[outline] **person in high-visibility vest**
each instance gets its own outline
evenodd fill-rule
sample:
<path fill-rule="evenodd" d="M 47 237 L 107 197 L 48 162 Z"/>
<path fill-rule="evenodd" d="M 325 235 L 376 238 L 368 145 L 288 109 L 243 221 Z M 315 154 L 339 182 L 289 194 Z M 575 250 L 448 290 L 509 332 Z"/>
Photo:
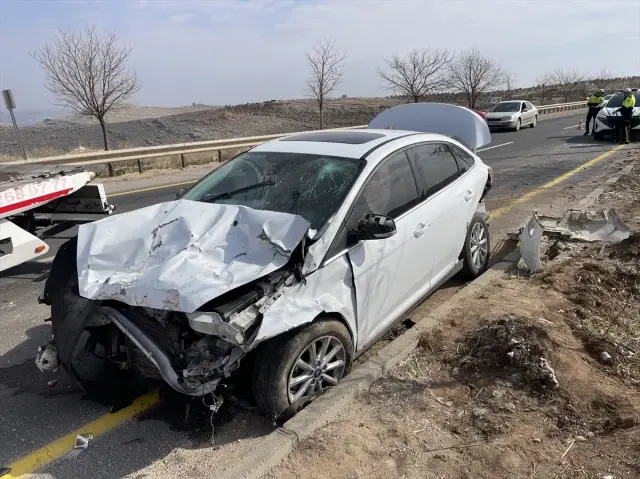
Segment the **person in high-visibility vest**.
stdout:
<path fill-rule="evenodd" d="M 635 105 L 635 95 L 631 89 L 628 88 L 624 90 L 624 98 L 621 106 L 617 111 L 621 113 L 622 120 L 619 124 L 618 131 L 618 139 L 620 144 L 627 144 L 630 142 L 631 122 Z"/>
<path fill-rule="evenodd" d="M 595 119 L 602 106 L 604 102 L 604 95 L 605 93 L 603 89 L 600 89 L 593 94 L 593 95 L 589 97 L 587 102 L 588 106 L 588 111 L 586 121 L 586 126 L 584 135 L 589 135 L 590 133 L 589 126 L 592 119 L 595 128 Z M 592 130 L 591 134 L 594 132 Z"/>

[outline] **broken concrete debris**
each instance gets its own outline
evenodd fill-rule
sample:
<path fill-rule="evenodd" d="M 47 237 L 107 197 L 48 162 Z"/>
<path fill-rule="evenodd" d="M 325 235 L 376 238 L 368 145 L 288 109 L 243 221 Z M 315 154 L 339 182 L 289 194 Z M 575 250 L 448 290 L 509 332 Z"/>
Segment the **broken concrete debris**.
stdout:
<path fill-rule="evenodd" d="M 88 449 L 89 442 L 94 439 L 92 435 L 87 435 L 77 434 L 73 449 L 67 454 L 67 458 L 75 458 L 84 451 Z"/>
<path fill-rule="evenodd" d="M 587 210 L 570 209 L 561 217 L 539 216 L 535 210 L 532 216 L 524 227 L 515 235 L 511 235 L 519 240 L 519 248 L 521 257 L 531 272 L 540 272 L 543 268 L 540 251 L 543 236 L 553 237 L 567 241 L 601 242 L 612 243 L 617 243 L 629 237 L 631 232 L 629 228 L 618 216 L 613 209 Z M 551 260 L 562 251 L 562 245 L 556 242 L 549 249 L 547 255 Z"/>

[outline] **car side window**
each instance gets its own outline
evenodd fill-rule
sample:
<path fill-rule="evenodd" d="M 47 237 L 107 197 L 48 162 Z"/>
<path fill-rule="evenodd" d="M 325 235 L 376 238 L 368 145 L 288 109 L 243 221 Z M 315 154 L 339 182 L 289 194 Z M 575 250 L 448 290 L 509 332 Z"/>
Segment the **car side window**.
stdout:
<path fill-rule="evenodd" d="M 533 105 L 529 102 L 526 102 L 526 105 L 527 109 L 533 109 Z"/>
<path fill-rule="evenodd" d="M 521 111 L 524 111 L 527 107 L 525 102 L 522 102 L 521 105 Z"/>
<path fill-rule="evenodd" d="M 350 216 L 347 221 L 348 230 L 353 229 L 357 226 L 357 222 L 369 213 L 381 214 L 389 216 L 395 219 L 416 205 L 419 201 L 415 178 L 408 159 L 404 152 L 399 152 L 384 160 L 368 179 L 355 201 Z"/>
<path fill-rule="evenodd" d="M 351 209 L 327 253 L 326 258 L 330 258 L 345 250 L 348 246 L 347 241 L 347 232 L 356 228 L 358 221 L 368 213 L 385 214 L 395 219 L 419 203 L 418 190 L 413 172 L 408 158 L 404 152 L 399 152 L 385 159 L 364 184 L 353 204 Z"/>
<path fill-rule="evenodd" d="M 460 175 L 457 163 L 453 155 L 445 143 L 431 143 L 421 145 L 408 149 L 407 154 L 415 166 L 418 183 L 420 188 L 421 198 L 425 199 L 433 195 L 457 179 Z"/>
<path fill-rule="evenodd" d="M 459 148 L 453 145 L 448 145 L 449 150 L 451 151 L 455 158 L 459 171 L 461 175 L 467 171 L 473 166 L 475 161 L 473 157 Z"/>

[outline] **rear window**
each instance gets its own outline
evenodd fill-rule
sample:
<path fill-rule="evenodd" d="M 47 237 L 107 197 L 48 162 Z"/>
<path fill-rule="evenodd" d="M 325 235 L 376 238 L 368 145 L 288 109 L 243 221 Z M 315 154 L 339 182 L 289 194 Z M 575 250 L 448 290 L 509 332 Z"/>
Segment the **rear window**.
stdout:
<path fill-rule="evenodd" d="M 622 94 L 615 94 L 608 102 L 606 106 L 608 108 L 618 108 L 622 106 L 623 98 L 624 100 L 624 95 Z M 640 106 L 640 93 L 636 91 L 635 96 L 636 102 L 636 106 Z"/>

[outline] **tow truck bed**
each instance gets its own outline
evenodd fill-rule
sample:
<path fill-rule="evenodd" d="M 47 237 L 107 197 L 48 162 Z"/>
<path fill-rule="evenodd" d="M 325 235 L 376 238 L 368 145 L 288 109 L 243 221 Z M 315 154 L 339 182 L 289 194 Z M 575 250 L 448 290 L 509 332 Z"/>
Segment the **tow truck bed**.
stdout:
<path fill-rule="evenodd" d="M 46 254 L 50 248 L 41 238 L 44 234 L 36 234 L 37 220 L 45 219 L 50 224 L 61 221 L 68 222 L 70 227 L 79 222 L 94 221 L 98 216 L 111 214 L 113 208 L 107 202 L 103 184 L 88 184 L 96 175 L 95 170 L 81 166 L 46 166 L 25 164 L 0 166 L 0 272 L 17 265 Z"/>

